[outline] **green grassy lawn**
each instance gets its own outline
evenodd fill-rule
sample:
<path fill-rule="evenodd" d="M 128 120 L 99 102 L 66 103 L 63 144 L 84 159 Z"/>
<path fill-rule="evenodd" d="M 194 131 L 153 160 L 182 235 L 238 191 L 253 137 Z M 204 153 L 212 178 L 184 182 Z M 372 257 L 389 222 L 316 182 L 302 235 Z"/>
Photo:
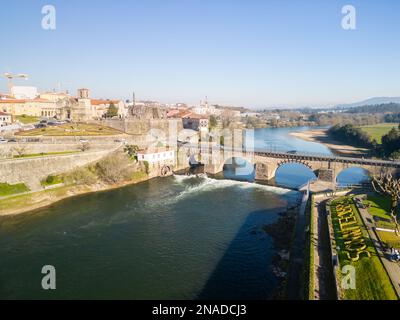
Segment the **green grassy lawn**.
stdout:
<path fill-rule="evenodd" d="M 381 124 L 372 125 L 366 126 L 361 126 L 360 128 L 365 132 L 370 135 L 372 139 L 374 139 L 379 143 L 381 143 L 381 139 L 383 135 L 387 134 L 393 127 L 397 127 L 399 125 L 395 123 L 383 123 Z"/>
<path fill-rule="evenodd" d="M 15 116 L 15 119 L 20 121 L 21 123 L 26 124 L 31 124 L 39 122 L 40 118 L 39 117 L 24 115 L 18 115 L 20 116 Z"/>
<path fill-rule="evenodd" d="M 16 135 L 23 136 L 100 136 L 115 135 L 119 135 L 123 132 L 109 127 L 95 124 L 72 124 L 70 123 L 57 126 L 51 126 L 44 128 L 39 128 L 31 130 L 20 132 Z"/>
<path fill-rule="evenodd" d="M 63 151 L 61 152 L 54 152 L 44 153 L 30 154 L 26 154 L 19 156 L 20 155 L 15 155 L 14 158 L 22 158 L 39 157 L 46 156 L 57 155 L 61 155 L 72 154 L 82 152 L 80 151 Z"/>
<path fill-rule="evenodd" d="M 13 196 L 0 201 L 0 211 L 5 210 L 12 208 L 16 209 L 29 207 L 33 204 L 37 204 L 45 201 L 49 199 L 58 197 L 65 196 L 71 188 L 70 186 L 63 186 L 58 188 L 40 191 L 33 193 L 18 195 Z"/>
<path fill-rule="evenodd" d="M 29 188 L 24 184 L 23 183 L 11 185 L 7 183 L 0 183 L 0 197 L 8 196 L 10 195 L 17 194 L 29 191 Z"/>
<path fill-rule="evenodd" d="M 347 258 L 344 250 L 339 250 L 339 263 L 340 265 L 338 277 L 340 283 L 341 275 L 340 268 L 346 265 L 352 265 L 356 271 L 356 290 L 349 289 L 341 291 L 344 300 L 397 300 L 398 298 L 392 284 L 369 236 L 366 227 L 362 221 L 358 211 L 351 198 L 346 197 L 332 201 L 331 206 L 331 216 L 336 243 L 339 248 L 344 248 L 344 242 L 340 228 L 337 214 L 335 209 L 337 204 L 345 202 L 350 203 L 355 214 L 358 224 L 361 228 L 364 239 L 367 245 L 367 249 L 370 253 L 372 257 L 363 257 L 356 261 L 352 261 Z"/>
<path fill-rule="evenodd" d="M 378 234 L 381 241 L 385 243 L 388 248 L 392 248 L 391 247 L 399 249 L 400 247 L 400 237 L 396 235 L 396 233 L 395 232 L 377 231 Z"/>
<path fill-rule="evenodd" d="M 368 196 L 368 199 L 362 202 L 366 205 L 371 205 L 368 209 L 369 213 L 373 216 L 374 216 L 385 219 L 391 219 L 390 212 L 389 214 L 391 207 L 391 201 L 389 197 L 385 197 L 378 195 L 374 196 Z"/>

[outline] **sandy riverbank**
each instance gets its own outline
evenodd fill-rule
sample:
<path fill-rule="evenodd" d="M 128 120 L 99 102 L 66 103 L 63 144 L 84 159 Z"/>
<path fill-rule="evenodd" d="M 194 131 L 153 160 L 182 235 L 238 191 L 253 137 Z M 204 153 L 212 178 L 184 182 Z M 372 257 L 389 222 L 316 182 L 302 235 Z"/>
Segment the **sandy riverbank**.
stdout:
<path fill-rule="evenodd" d="M 369 149 L 361 148 L 343 144 L 343 143 L 336 141 L 328 136 L 327 129 L 314 129 L 306 131 L 298 132 L 293 132 L 289 134 L 303 140 L 313 142 L 321 143 L 323 144 L 336 154 L 340 155 L 349 156 L 363 156 L 368 154 Z"/>

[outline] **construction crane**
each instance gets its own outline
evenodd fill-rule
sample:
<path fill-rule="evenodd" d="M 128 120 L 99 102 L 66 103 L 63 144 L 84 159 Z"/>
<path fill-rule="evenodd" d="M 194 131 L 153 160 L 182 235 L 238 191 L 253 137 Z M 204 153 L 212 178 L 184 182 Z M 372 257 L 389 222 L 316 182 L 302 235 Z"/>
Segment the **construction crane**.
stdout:
<path fill-rule="evenodd" d="M 28 75 L 26 74 L 16 74 L 4 73 L 4 77 L 8 79 L 8 86 L 9 92 L 11 95 L 11 90 L 13 86 L 12 79 L 17 78 L 22 78 L 26 80 L 28 79 Z"/>

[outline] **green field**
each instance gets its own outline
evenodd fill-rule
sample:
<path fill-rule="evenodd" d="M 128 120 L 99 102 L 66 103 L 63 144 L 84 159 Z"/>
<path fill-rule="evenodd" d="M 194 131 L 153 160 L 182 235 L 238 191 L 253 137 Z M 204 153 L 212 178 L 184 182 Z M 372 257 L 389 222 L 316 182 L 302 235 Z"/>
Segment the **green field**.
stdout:
<path fill-rule="evenodd" d="M 341 294 L 343 299 L 348 300 L 397 300 L 398 298 L 392 284 L 371 240 L 367 230 L 352 199 L 348 197 L 333 200 L 330 205 L 332 223 L 335 237 L 336 245 L 339 249 L 339 267 L 337 277 L 340 283 L 342 275 L 340 270 L 343 266 L 348 265 L 355 267 L 356 275 L 356 289 L 352 289 L 342 290 Z M 357 261 L 349 260 L 344 250 L 345 245 L 336 210 L 336 206 L 345 203 L 350 204 L 357 220 L 357 223 L 361 230 L 367 249 L 371 256 L 369 257 L 363 256 Z"/>
<path fill-rule="evenodd" d="M 381 143 L 381 139 L 383 135 L 387 134 L 393 127 L 397 127 L 399 125 L 395 123 L 383 123 L 381 124 L 362 126 L 360 127 L 363 131 L 370 135 L 371 139 L 375 139 L 378 143 Z"/>
<path fill-rule="evenodd" d="M 55 126 L 51 126 L 44 128 L 39 128 L 31 130 L 17 133 L 17 135 L 22 136 L 100 136 L 115 135 L 119 135 L 123 132 L 109 127 L 95 124 L 66 124 Z"/>

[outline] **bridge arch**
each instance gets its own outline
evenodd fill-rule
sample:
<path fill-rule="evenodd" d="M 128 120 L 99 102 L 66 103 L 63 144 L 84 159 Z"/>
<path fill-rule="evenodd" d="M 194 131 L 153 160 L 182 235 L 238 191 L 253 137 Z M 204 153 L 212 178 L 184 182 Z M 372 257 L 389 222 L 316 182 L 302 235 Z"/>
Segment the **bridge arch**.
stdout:
<path fill-rule="evenodd" d="M 248 158 L 244 156 L 233 156 L 225 159 L 221 169 L 224 173 L 224 175 L 241 180 L 254 180 L 255 174 L 255 165 L 253 160 Z"/>
<path fill-rule="evenodd" d="M 286 159 L 279 162 L 278 161 L 277 168 L 278 171 L 279 167 L 280 167 L 284 165 L 291 164 L 293 164 L 294 163 L 302 165 L 308 168 L 313 171 L 314 171 L 312 167 L 307 161 L 298 159 Z"/>
<path fill-rule="evenodd" d="M 274 173 L 275 181 L 279 185 L 291 187 L 298 187 L 306 183 L 310 180 L 314 180 L 317 179 L 317 173 L 312 166 L 308 163 L 304 161 L 280 161 L 277 166 Z"/>
<path fill-rule="evenodd" d="M 343 186 L 350 185 L 355 185 L 368 182 L 370 181 L 372 176 L 376 173 L 376 168 L 371 168 L 360 165 L 352 165 L 341 169 L 336 172 L 335 178 L 335 182 L 339 185 Z"/>

